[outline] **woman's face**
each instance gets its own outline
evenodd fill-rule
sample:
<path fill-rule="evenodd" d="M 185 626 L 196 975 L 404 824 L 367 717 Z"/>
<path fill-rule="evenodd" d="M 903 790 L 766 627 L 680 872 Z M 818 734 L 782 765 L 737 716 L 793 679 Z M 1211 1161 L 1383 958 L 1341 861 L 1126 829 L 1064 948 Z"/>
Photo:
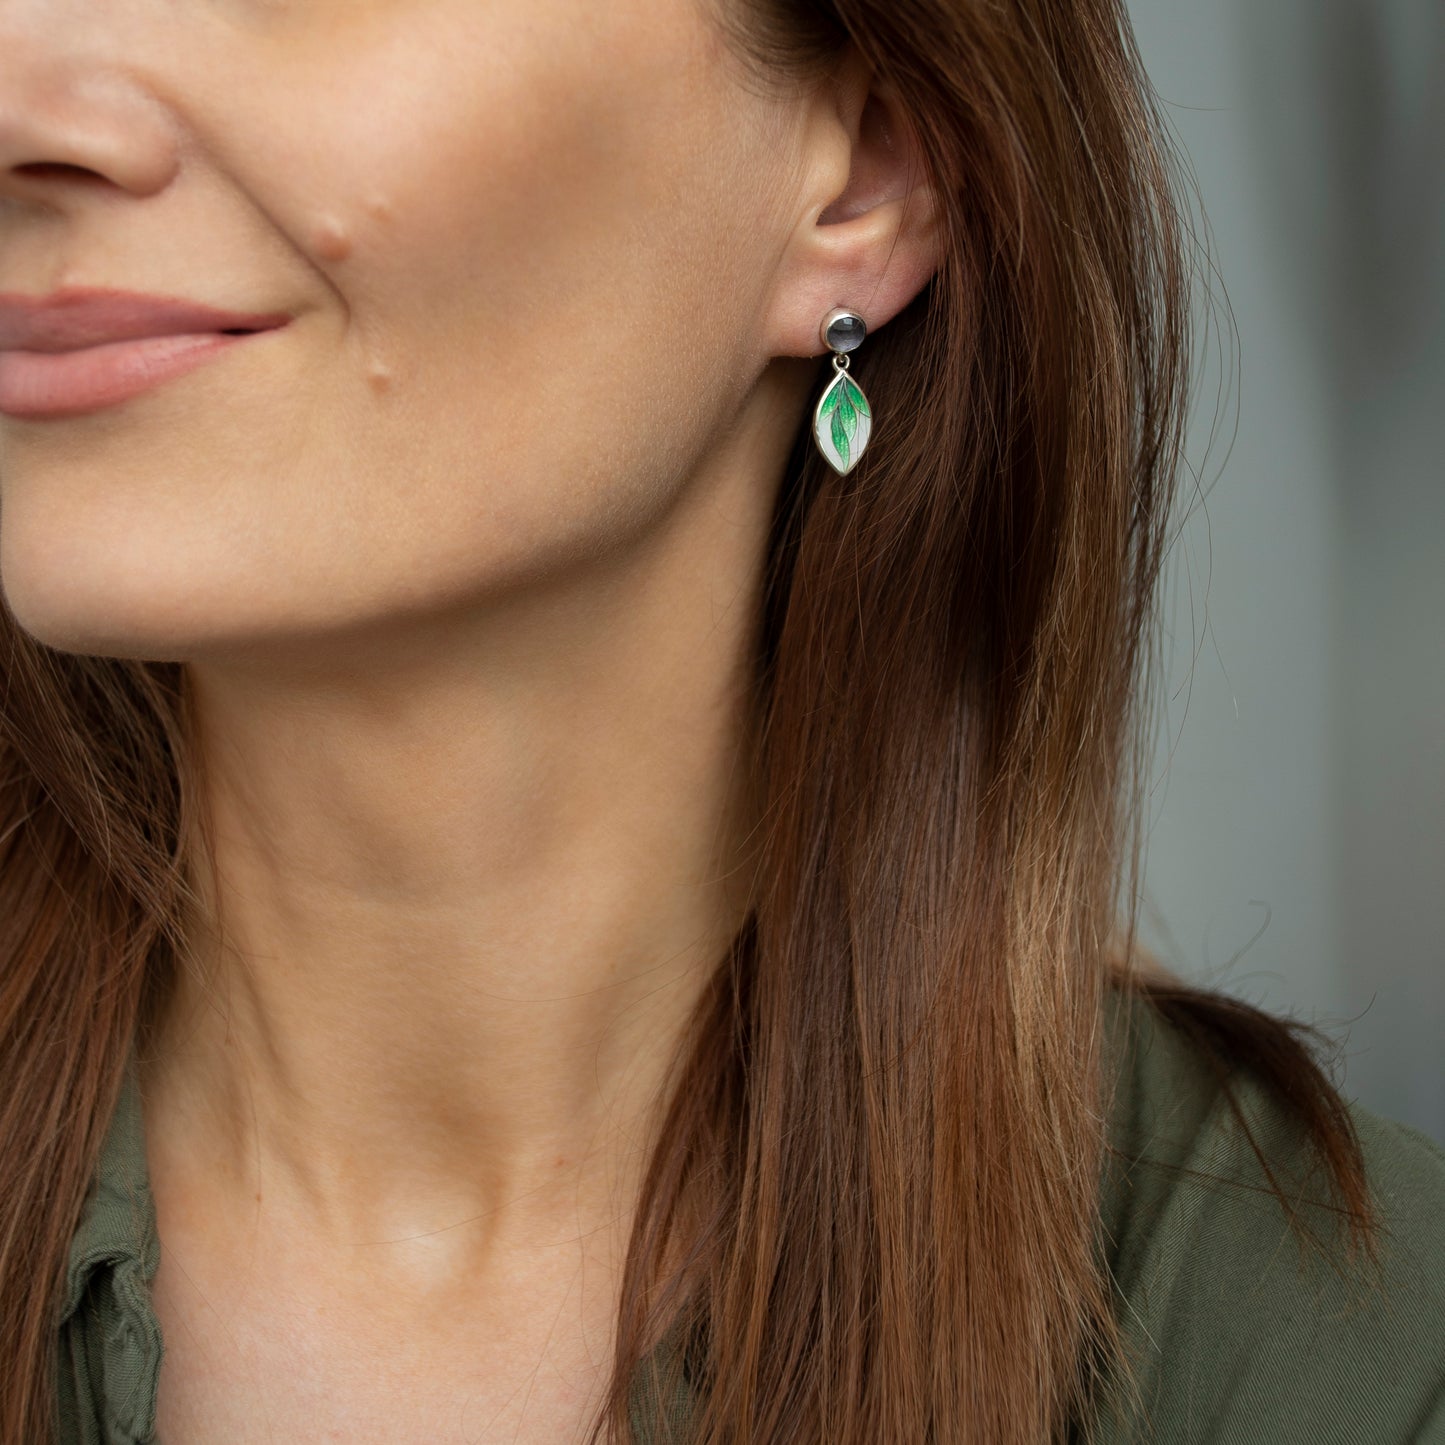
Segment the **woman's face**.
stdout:
<path fill-rule="evenodd" d="M 657 522 L 713 456 L 774 355 L 820 355 L 814 329 L 835 296 L 798 300 L 807 325 L 782 322 L 783 255 L 801 222 L 815 220 L 822 201 L 800 185 L 804 108 L 750 88 L 695 0 L 0 0 L 0 291 L 40 297 L 63 287 L 115 287 L 294 319 L 121 404 L 66 417 L 0 417 L 0 577 L 19 621 L 43 640 L 79 651 L 165 658 L 269 633 L 317 631 L 476 598 L 610 553 Z"/>

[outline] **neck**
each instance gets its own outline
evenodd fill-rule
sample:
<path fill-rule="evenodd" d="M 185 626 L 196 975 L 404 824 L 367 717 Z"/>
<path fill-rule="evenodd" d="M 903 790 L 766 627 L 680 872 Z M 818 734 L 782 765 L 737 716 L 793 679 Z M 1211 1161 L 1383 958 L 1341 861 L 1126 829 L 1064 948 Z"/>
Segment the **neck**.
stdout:
<path fill-rule="evenodd" d="M 752 645 L 771 496 L 741 484 L 683 496 L 673 514 L 623 560 L 469 614 L 389 625 L 312 648 L 203 659 L 189 666 L 208 840 L 193 880 L 205 907 L 197 922 L 194 966 L 181 970 L 142 1072 L 149 1120 L 166 1121 L 149 1152 L 174 1172 L 191 1170 L 199 1190 L 291 1216 L 326 1238 L 382 1241 L 466 1224 L 482 1249 L 577 1227 L 578 1207 L 600 1219 L 631 1191 L 649 1148 L 661 1091 L 691 1012 L 751 906 L 755 814 L 750 745 Z"/>

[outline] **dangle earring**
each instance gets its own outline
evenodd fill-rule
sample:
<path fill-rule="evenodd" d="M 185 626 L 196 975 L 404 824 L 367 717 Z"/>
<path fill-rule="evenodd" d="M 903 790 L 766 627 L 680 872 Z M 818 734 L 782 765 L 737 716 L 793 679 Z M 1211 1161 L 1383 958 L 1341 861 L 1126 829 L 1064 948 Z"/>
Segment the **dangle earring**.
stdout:
<path fill-rule="evenodd" d="M 836 309 L 825 317 L 819 329 L 823 342 L 833 353 L 834 376 L 816 405 L 813 423 L 814 440 L 824 457 L 838 474 L 845 475 L 856 465 L 868 443 L 872 428 L 871 407 L 862 390 L 849 374 L 849 355 L 863 343 L 867 328 L 861 317 L 845 309 Z"/>

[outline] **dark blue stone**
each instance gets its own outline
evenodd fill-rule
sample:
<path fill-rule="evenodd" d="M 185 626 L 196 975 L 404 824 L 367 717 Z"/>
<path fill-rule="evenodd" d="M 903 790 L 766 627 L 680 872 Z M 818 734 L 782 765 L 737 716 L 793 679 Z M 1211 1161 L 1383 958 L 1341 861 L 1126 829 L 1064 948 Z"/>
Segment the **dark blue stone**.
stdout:
<path fill-rule="evenodd" d="M 847 353 L 857 349 L 866 337 L 866 326 L 861 317 L 849 314 L 835 320 L 826 330 L 826 343 L 833 352 Z"/>

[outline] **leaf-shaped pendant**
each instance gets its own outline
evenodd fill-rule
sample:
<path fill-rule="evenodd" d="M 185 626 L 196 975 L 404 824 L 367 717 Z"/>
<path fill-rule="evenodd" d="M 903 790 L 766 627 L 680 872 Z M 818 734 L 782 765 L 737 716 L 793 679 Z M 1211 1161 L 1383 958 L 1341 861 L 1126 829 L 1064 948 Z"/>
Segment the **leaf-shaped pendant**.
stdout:
<path fill-rule="evenodd" d="M 845 476 L 856 465 L 868 443 L 871 430 L 871 408 L 862 390 L 845 369 L 839 369 L 816 406 L 814 420 L 815 439 L 822 453 L 836 472 Z"/>

